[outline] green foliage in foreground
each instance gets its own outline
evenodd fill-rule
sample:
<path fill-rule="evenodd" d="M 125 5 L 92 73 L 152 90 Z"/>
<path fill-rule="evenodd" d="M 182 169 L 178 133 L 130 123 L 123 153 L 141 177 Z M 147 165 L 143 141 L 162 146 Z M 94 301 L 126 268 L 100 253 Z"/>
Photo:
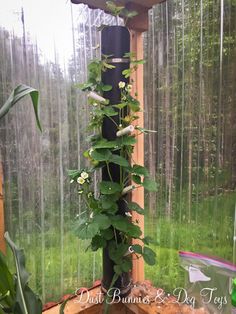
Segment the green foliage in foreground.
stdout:
<path fill-rule="evenodd" d="M 30 95 L 34 110 L 36 120 L 38 128 L 39 128 L 41 132 L 42 130 L 38 115 L 38 106 L 39 94 L 38 90 L 35 89 L 29 86 L 22 84 L 16 87 L 12 92 L 6 101 L 0 109 L 0 119 L 2 119 L 16 103 L 26 96 Z"/>
<path fill-rule="evenodd" d="M 42 303 L 38 296 L 32 291 L 28 285 L 29 277 L 30 277 L 25 268 L 25 258 L 23 250 L 17 248 L 17 247 L 11 239 L 8 233 L 6 233 L 5 236 L 8 244 L 12 251 L 14 258 L 16 271 L 15 275 L 11 274 L 5 260 L 4 256 L 0 252 L 0 313 L 2 314 L 6 313 L 19 314 L 42 314 Z"/>

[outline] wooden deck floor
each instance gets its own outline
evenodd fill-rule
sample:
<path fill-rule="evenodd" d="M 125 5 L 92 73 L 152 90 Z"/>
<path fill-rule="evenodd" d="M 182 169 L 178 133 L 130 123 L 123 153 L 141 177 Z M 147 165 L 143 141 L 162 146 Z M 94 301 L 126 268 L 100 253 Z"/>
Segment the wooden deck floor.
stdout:
<path fill-rule="evenodd" d="M 153 302 L 149 304 L 137 303 L 124 304 L 122 303 L 114 304 L 110 305 L 109 314 L 210 314 L 202 308 L 200 309 L 193 309 L 186 305 L 179 304 L 173 301 L 175 300 L 171 296 L 169 300 L 164 304 L 160 304 Z M 64 314 L 103 314 L 103 303 L 95 304 L 101 294 L 101 287 L 97 286 L 85 292 L 80 295 L 73 297 L 66 305 L 64 312 Z M 60 314 L 60 305 L 57 305 L 43 312 L 43 314 Z"/>

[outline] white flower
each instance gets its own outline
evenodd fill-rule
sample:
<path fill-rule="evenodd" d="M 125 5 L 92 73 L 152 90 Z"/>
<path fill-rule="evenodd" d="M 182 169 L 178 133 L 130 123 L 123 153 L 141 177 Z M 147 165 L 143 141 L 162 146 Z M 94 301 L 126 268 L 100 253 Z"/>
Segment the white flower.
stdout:
<path fill-rule="evenodd" d="M 94 102 L 96 103 L 93 103 L 93 106 L 96 107 L 98 106 L 98 103 Z"/>
<path fill-rule="evenodd" d="M 87 179 L 89 176 L 87 172 L 83 172 L 82 171 L 81 176 L 83 179 Z"/>
<path fill-rule="evenodd" d="M 92 219 L 94 215 L 93 211 L 90 215 L 91 220 Z"/>
<path fill-rule="evenodd" d="M 126 82 L 120 81 L 118 85 L 120 89 L 124 88 L 126 84 L 124 83 Z"/>
<path fill-rule="evenodd" d="M 82 185 L 83 184 L 85 183 L 85 180 L 81 177 L 80 176 L 77 180 L 78 183 Z"/>
<path fill-rule="evenodd" d="M 128 217 L 132 217 L 132 214 L 130 212 L 126 212 L 125 215 Z"/>
<path fill-rule="evenodd" d="M 92 147 L 89 151 L 89 155 L 91 156 L 91 155 L 94 150 Z"/>
<path fill-rule="evenodd" d="M 81 191 L 78 191 L 78 194 L 83 194 L 83 190 L 79 190 Z"/>
<path fill-rule="evenodd" d="M 128 86 L 127 84 L 126 90 L 130 92 L 131 92 L 132 88 L 132 85 L 130 83 Z"/>
<path fill-rule="evenodd" d="M 74 181 L 73 178 L 72 180 L 70 180 L 71 185 Z"/>

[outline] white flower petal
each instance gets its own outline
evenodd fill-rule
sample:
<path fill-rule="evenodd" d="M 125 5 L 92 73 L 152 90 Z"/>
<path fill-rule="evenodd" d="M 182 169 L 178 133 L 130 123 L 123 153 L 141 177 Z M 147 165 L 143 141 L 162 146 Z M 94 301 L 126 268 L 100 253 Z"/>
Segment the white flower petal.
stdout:
<path fill-rule="evenodd" d="M 83 172 L 82 171 L 81 176 L 83 179 L 87 179 L 89 176 L 87 172 Z"/>
<path fill-rule="evenodd" d="M 81 177 L 80 176 L 77 180 L 78 183 L 82 185 L 83 184 L 85 183 L 85 180 Z"/>
<path fill-rule="evenodd" d="M 126 84 L 125 82 L 121 81 L 120 81 L 118 85 L 120 89 L 124 88 Z"/>

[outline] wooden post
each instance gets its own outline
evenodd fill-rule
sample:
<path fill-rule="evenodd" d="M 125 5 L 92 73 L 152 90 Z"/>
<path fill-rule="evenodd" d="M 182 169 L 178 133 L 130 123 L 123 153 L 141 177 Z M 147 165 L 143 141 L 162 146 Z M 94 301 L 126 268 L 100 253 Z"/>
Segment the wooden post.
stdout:
<path fill-rule="evenodd" d="M 143 65 L 139 65 L 137 71 L 133 75 L 131 79 L 134 80 L 132 92 L 134 96 L 136 92 L 138 96 L 136 97 L 140 102 L 141 106 L 141 110 L 137 124 L 142 128 L 144 123 L 143 110 Z M 143 59 L 143 39 L 142 32 L 131 31 L 131 52 L 135 52 L 137 60 Z M 138 136 L 138 139 L 134 149 L 133 158 L 134 163 L 141 165 L 144 165 L 144 138 L 143 134 Z M 132 274 L 133 282 L 139 281 L 143 281 L 145 279 L 144 272 L 144 263 L 143 258 L 139 258 L 138 260 L 136 259 L 133 260 L 133 269 Z M 144 209 L 144 188 L 140 188 L 132 191 L 132 201 L 138 203 Z M 132 217 L 133 221 L 138 220 L 140 227 L 144 235 L 144 216 L 133 212 Z M 133 243 L 142 245 L 141 241 L 134 240 Z"/>
<path fill-rule="evenodd" d="M 5 255 L 6 251 L 6 248 L 4 234 L 5 230 L 4 219 L 4 214 L 3 197 L 3 186 L 2 188 L 3 182 L 3 176 L 2 165 L 0 161 L 0 251 L 2 251 Z"/>

